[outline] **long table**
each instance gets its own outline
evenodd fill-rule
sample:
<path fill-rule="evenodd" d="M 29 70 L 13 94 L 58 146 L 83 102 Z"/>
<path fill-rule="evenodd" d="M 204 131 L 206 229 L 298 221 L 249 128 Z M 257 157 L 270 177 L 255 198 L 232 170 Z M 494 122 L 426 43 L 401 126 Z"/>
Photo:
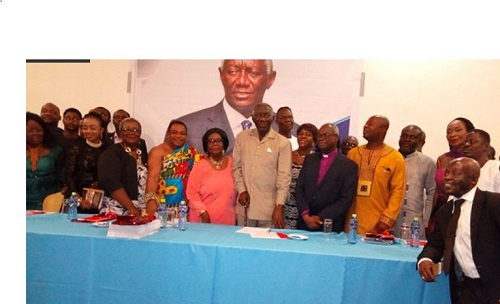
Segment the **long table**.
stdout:
<path fill-rule="evenodd" d="M 331 240 L 325 240 L 322 232 L 293 231 L 309 236 L 309 240 L 301 241 L 286 239 L 258 239 L 235 231 L 242 227 L 190 223 L 186 231 L 181 231 L 171 228 L 163 228 L 156 234 L 140 239 L 111 238 L 106 236 L 108 228 L 100 228 L 84 223 L 69 222 L 63 213 L 26 216 L 26 303 L 171 303 L 342 303 L 346 304 L 373 303 L 450 303 L 448 278 L 441 274 L 435 283 L 423 283 L 415 268 L 416 257 L 421 250 L 393 245 L 381 245 L 359 242 L 355 245 L 347 244 L 345 234 L 335 234 Z"/>

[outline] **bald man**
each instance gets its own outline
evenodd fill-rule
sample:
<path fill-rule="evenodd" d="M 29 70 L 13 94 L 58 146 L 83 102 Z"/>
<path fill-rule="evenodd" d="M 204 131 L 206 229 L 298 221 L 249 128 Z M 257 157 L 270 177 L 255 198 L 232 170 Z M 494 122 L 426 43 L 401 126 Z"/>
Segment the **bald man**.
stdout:
<path fill-rule="evenodd" d="M 426 282 L 434 282 L 436 278 L 431 269 L 432 265 L 439 262 L 447 250 L 451 250 L 451 254 L 449 272 L 452 303 L 498 303 L 500 296 L 500 194 L 480 190 L 477 185 L 480 174 L 480 166 L 478 162 L 468 157 L 463 157 L 452 160 L 445 169 L 444 182 L 444 188 L 445 194 L 449 195 L 449 201 L 436 213 L 436 227 L 428 237 L 428 241 L 418 258 L 418 270 L 421 278 Z M 449 248 L 446 241 L 448 229 L 454 226 L 449 224 L 454 212 L 459 212 L 458 223 L 455 231 L 450 232 L 454 237 L 453 248 Z M 454 203 L 457 199 L 464 202 L 460 204 Z"/>
<path fill-rule="evenodd" d="M 58 136 L 62 134 L 64 130 L 62 128 L 58 127 L 59 122 L 61 119 L 60 110 L 58 106 L 54 104 L 49 102 L 49 103 L 44 104 L 41 108 L 40 116 L 47 125 L 54 135 Z"/>
<path fill-rule="evenodd" d="M 352 149 L 358 146 L 359 144 L 358 140 L 355 136 L 349 135 L 342 141 L 341 146 L 341 152 L 345 155 L 347 156 L 348 152 Z"/>
<path fill-rule="evenodd" d="M 383 233 L 393 229 L 397 218 L 400 211 L 405 193 L 405 161 L 402 155 L 395 149 L 385 144 L 384 141 L 389 125 L 389 121 L 386 117 L 379 115 L 374 115 L 368 119 L 363 128 L 363 136 L 368 142 L 349 151 L 347 156 L 358 165 L 358 176 L 357 193 L 354 202 L 347 215 L 349 219 L 353 213 L 357 214 L 359 224 L 358 229 L 358 233 L 363 235 L 368 232 Z M 345 231 L 348 231 L 348 221 L 346 221 Z"/>

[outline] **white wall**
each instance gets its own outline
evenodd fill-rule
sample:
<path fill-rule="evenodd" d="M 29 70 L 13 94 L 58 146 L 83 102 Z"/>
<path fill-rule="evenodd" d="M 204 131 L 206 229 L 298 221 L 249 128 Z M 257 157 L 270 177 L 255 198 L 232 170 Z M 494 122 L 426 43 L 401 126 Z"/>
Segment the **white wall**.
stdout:
<path fill-rule="evenodd" d="M 359 126 L 352 126 L 360 134 L 354 134 L 364 143 L 362 136 L 362 125 L 372 114 L 381 114 L 387 116 L 391 124 L 385 143 L 398 147 L 398 137 L 401 129 L 408 124 L 418 124 L 427 134 L 427 142 L 422 151 L 434 158 L 448 149 L 445 134 L 446 126 L 450 120 L 458 116 L 468 117 L 476 126 L 489 132 L 492 138 L 492 145 L 500 152 L 500 132 L 496 115 L 500 114 L 500 61 L 475 60 L 431 61 L 389 61 L 367 60 L 363 64 L 363 70 L 366 74 L 364 95 L 361 99 L 360 119 Z M 27 110 L 38 113 L 45 102 L 52 101 L 63 110 L 69 107 L 75 107 L 86 113 L 90 109 L 97 106 L 105 106 L 112 112 L 121 107 L 134 115 L 134 107 L 132 95 L 129 91 L 128 74 L 135 71 L 133 61 L 121 60 L 93 60 L 88 64 L 27 64 L 27 93 Z"/>
<path fill-rule="evenodd" d="M 74 107 L 80 110 L 83 115 L 97 106 L 103 106 L 110 110 L 111 114 L 116 110 L 120 108 L 131 111 L 133 107 L 132 95 L 128 89 L 128 74 L 133 68 L 131 60 L 91 60 L 91 63 L 26 63 L 26 110 L 39 114 L 42 105 L 47 102 L 51 102 L 59 106 L 61 113 L 67 108 Z M 113 130 L 112 123 L 108 129 Z M 60 121 L 60 127 L 64 127 Z"/>
<path fill-rule="evenodd" d="M 419 125 L 427 134 L 426 144 L 423 148 L 423 152 L 434 158 L 448 150 L 446 138 L 446 125 L 454 118 L 460 116 L 470 119 L 477 128 L 483 129 L 489 133 L 492 139 L 492 146 L 496 148 L 498 157 L 500 150 L 500 130 L 497 116 L 500 112 L 500 61 L 475 60 L 443 61 L 377 61 L 369 60 L 364 62 L 364 70 L 366 74 L 365 96 L 361 100 L 360 122 L 366 121 L 368 117 L 374 114 L 381 114 L 387 116 L 391 123 L 386 142 L 397 147 L 399 134 L 402 128 L 409 124 Z"/>

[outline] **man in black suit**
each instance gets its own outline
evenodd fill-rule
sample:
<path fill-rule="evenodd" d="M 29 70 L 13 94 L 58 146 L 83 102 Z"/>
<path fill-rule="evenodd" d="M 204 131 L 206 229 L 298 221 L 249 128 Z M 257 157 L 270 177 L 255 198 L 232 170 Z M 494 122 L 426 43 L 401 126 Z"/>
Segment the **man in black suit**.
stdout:
<path fill-rule="evenodd" d="M 272 60 L 223 60 L 222 64 L 219 68 L 220 79 L 224 89 L 225 95 L 222 101 L 213 106 L 194 112 L 178 118 L 187 125 L 189 131 L 188 136 L 188 144 L 194 147 L 199 151 L 203 151 L 202 142 L 202 138 L 204 134 L 208 129 L 216 127 L 223 129 L 227 134 L 229 141 L 229 145 L 226 153 L 231 155 L 233 150 L 234 140 L 235 136 L 242 130 L 253 127 L 251 116 L 252 111 L 255 105 L 263 102 L 264 94 L 273 84 L 276 77 L 276 73 L 273 69 L 273 64 Z M 274 121 L 272 128 L 277 130 L 277 125 Z M 298 125 L 294 125 L 294 130 L 298 129 Z"/>
<path fill-rule="evenodd" d="M 428 237 L 428 241 L 418 258 L 418 270 L 422 279 L 427 282 L 435 282 L 435 276 L 431 268 L 436 263 L 444 256 L 443 266 L 445 273 L 450 272 L 450 288 L 452 303 L 499 303 L 500 297 L 500 194 L 480 190 L 477 186 L 480 170 L 479 164 L 471 158 L 463 157 L 451 161 L 445 170 L 444 183 L 444 190 L 451 200 L 442 207 L 436 215 L 436 226 L 434 230 Z M 453 213 L 458 220 L 454 228 Z M 447 241 L 447 233 L 451 236 Z"/>
<path fill-rule="evenodd" d="M 104 140 L 106 144 L 110 145 L 121 142 L 121 139 L 118 134 L 119 126 L 121 122 L 122 121 L 126 118 L 130 118 L 130 114 L 126 111 L 122 109 L 118 109 L 113 113 L 112 122 L 114 126 L 115 130 L 115 131 L 110 133 L 106 132 L 105 132 L 104 136 Z"/>
<path fill-rule="evenodd" d="M 323 225 L 323 220 L 328 218 L 333 220 L 333 231 L 338 232 L 343 231 L 346 214 L 350 207 L 356 194 L 358 174 L 358 165 L 337 150 L 337 143 L 339 139 L 339 131 L 337 126 L 333 124 L 325 124 L 319 129 L 317 146 L 320 151 L 306 156 L 296 184 L 295 196 L 299 213 L 297 228 L 305 230 L 321 230 Z"/>

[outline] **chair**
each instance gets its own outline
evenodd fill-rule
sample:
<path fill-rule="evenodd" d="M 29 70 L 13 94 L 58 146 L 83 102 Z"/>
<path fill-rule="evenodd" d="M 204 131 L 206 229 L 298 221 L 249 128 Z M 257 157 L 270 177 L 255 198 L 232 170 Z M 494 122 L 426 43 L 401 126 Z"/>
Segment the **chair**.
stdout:
<path fill-rule="evenodd" d="M 50 212 L 61 212 L 62 206 L 63 206 L 64 196 L 61 192 L 57 192 L 49 195 L 44 199 L 43 204 L 43 208 L 42 206 L 43 211 Z"/>

